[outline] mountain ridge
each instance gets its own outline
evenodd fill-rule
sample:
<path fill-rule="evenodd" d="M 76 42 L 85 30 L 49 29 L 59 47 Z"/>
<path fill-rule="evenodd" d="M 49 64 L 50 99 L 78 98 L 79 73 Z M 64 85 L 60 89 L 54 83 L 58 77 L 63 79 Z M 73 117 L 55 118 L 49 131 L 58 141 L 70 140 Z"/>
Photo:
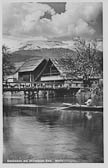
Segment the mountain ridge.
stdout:
<path fill-rule="evenodd" d="M 64 57 L 66 56 L 75 55 L 75 51 L 68 49 L 61 48 L 57 49 L 58 48 L 52 48 L 48 49 L 44 48 L 45 49 L 37 50 L 21 50 L 13 52 L 10 57 L 10 61 L 14 63 L 15 62 L 20 62 L 25 61 L 30 58 L 34 58 L 38 59 L 45 58 L 55 58 Z"/>
<path fill-rule="evenodd" d="M 10 52 L 13 52 L 21 50 L 36 50 L 46 48 L 46 49 L 55 48 L 64 48 L 72 50 L 76 49 L 75 48 L 76 43 L 78 43 L 80 39 L 81 38 L 77 37 L 75 38 L 71 39 L 73 40 L 65 41 L 49 40 L 33 40 L 35 39 L 31 40 L 17 40 L 6 38 L 3 39 L 3 44 L 7 46 L 10 50 Z M 102 52 L 103 43 L 102 39 L 98 39 L 94 40 L 85 40 L 86 43 L 95 43 L 97 47 L 97 50 L 101 50 Z"/>
<path fill-rule="evenodd" d="M 13 63 L 20 62 L 24 62 L 29 59 L 32 58 L 40 59 L 43 58 L 55 58 L 71 56 L 74 58 L 76 55 L 76 50 L 75 48 L 78 43 L 80 39 L 81 38 L 75 38 L 69 41 L 60 41 L 54 40 L 56 41 L 48 40 L 31 40 L 25 41 L 19 40 L 19 44 L 21 45 L 18 45 L 18 41 L 13 45 L 13 43 L 3 43 L 8 47 L 10 46 L 7 44 L 11 44 L 11 46 L 16 46 L 14 47 L 9 50 L 11 54 L 10 59 L 11 62 Z M 97 39 L 99 40 L 91 41 L 86 41 L 86 43 L 90 43 L 92 47 L 92 43 L 95 42 L 97 51 L 101 52 L 103 51 L 102 46 L 103 48 L 103 44 L 102 39 Z"/>

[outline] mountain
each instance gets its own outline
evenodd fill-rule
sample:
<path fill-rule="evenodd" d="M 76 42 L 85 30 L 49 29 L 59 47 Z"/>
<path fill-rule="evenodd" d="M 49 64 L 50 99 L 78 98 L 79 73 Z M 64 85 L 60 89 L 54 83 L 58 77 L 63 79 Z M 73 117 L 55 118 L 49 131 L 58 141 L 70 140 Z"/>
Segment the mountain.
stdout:
<path fill-rule="evenodd" d="M 75 46 L 75 45 L 79 40 L 81 38 L 77 37 L 71 39 L 73 40 L 66 41 L 62 41 L 50 40 L 43 39 L 45 40 L 33 40 L 35 39 L 29 40 L 18 39 L 14 39 L 7 37 L 9 38 L 4 37 L 3 40 L 3 44 L 5 44 L 10 50 L 10 52 L 13 52 L 23 50 L 39 50 L 44 48 L 48 49 L 53 48 L 66 48 L 72 50 L 74 50 Z M 86 43 L 94 43 L 94 41 L 97 47 L 97 51 L 98 50 L 102 51 L 102 48 L 103 44 L 102 39 L 96 39 L 95 41 L 91 40 L 86 40 Z"/>
<path fill-rule="evenodd" d="M 21 50 L 13 52 L 10 57 L 11 62 L 20 62 L 25 61 L 30 58 L 34 58 L 35 57 L 36 59 L 45 58 L 57 58 L 61 57 L 70 56 L 72 55 L 74 58 L 75 54 L 75 51 L 73 50 L 61 48 L 52 48 L 48 49 L 44 48 L 45 49 L 37 50 Z"/>
<path fill-rule="evenodd" d="M 52 48 L 64 48 L 73 49 L 74 45 L 73 46 L 74 42 L 72 41 L 62 41 L 46 40 L 26 40 L 16 39 L 18 40 L 9 38 L 4 38 L 3 40 L 3 44 L 5 44 L 10 50 L 10 52 L 13 52 L 21 50 L 39 50 L 45 48 L 49 49 Z"/>
<path fill-rule="evenodd" d="M 70 56 L 71 54 L 73 58 L 75 55 L 75 49 L 76 45 L 79 41 L 79 38 L 76 37 L 69 41 L 63 41 L 49 40 L 43 39 L 45 40 L 33 40 L 35 39 L 29 40 L 21 40 L 16 39 L 4 38 L 3 43 L 4 44 L 8 47 L 11 54 L 10 58 L 11 62 L 15 63 L 16 62 L 24 62 L 28 59 L 32 57 L 35 57 L 37 59 L 44 58 L 55 57 L 59 58 L 58 57 Z M 95 42 L 97 50 L 102 51 L 102 49 L 103 43 L 101 39 L 98 39 L 94 41 L 87 40 L 86 43 L 91 43 L 91 44 Z"/>

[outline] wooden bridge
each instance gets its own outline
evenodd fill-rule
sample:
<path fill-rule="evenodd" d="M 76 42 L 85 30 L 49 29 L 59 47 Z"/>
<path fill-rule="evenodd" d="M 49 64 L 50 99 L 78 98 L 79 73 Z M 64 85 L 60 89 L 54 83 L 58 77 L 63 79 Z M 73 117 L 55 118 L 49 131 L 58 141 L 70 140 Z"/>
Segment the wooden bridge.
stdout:
<path fill-rule="evenodd" d="M 12 92 L 10 93 L 19 92 L 24 92 L 24 96 L 33 97 L 36 95 L 38 96 L 39 95 L 39 91 L 41 91 L 45 97 L 46 94 L 55 96 L 55 95 L 59 96 L 59 95 L 63 96 L 61 95 L 72 95 L 76 94 L 76 93 L 79 89 L 83 88 L 83 84 L 82 86 L 81 83 L 77 83 L 75 86 L 75 82 L 73 85 L 66 85 L 68 86 L 62 85 L 48 84 L 44 84 L 40 82 L 36 83 L 24 83 L 20 82 L 22 83 L 17 82 L 19 83 L 13 82 L 7 82 L 9 83 L 4 83 L 3 86 L 3 92 Z"/>

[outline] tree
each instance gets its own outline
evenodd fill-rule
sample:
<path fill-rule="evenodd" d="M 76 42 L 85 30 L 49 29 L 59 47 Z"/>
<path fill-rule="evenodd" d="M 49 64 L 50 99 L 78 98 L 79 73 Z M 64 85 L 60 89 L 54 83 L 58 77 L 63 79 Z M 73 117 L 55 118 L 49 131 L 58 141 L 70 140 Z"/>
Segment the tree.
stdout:
<path fill-rule="evenodd" d="M 103 53 L 99 51 L 97 51 L 96 47 L 97 47 L 95 42 L 89 43 L 85 42 L 85 40 L 83 40 L 79 39 L 75 44 L 75 51 L 71 52 L 71 54 L 67 54 L 59 60 L 61 66 L 64 67 L 65 71 L 64 74 L 66 71 L 66 76 L 69 76 L 74 78 L 83 77 L 84 77 L 86 82 L 89 84 L 90 84 L 89 77 L 96 77 L 94 76 L 102 77 L 103 67 Z"/>
<path fill-rule="evenodd" d="M 96 47 L 96 43 L 94 42 L 90 43 L 86 43 L 85 40 L 83 40 L 79 39 L 78 43 L 76 43 L 76 48 L 75 48 L 78 55 L 77 60 L 76 58 L 76 63 L 79 70 L 80 71 L 84 74 L 86 74 L 86 76 L 98 76 L 102 74 L 103 68 L 103 53 L 99 51 L 97 51 Z"/>
<path fill-rule="evenodd" d="M 9 49 L 4 45 L 2 47 L 2 64 L 3 76 L 4 78 L 4 76 L 12 74 L 15 69 L 14 65 L 12 64 L 9 57 L 12 55 L 9 53 Z"/>

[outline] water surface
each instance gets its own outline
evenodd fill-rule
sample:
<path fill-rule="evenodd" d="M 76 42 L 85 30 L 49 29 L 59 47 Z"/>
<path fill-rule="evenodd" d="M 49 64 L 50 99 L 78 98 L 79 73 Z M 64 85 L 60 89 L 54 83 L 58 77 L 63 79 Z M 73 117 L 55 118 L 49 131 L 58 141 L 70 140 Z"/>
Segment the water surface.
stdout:
<path fill-rule="evenodd" d="M 14 98 L 16 97 L 10 99 L 4 98 L 4 102 L 3 115 L 4 113 L 3 123 L 4 147 L 3 162 L 15 162 L 20 161 L 31 162 L 61 162 L 90 163 L 98 163 L 103 162 L 103 113 L 94 112 L 90 112 L 92 116 L 91 120 L 84 119 L 84 112 L 68 110 L 59 110 L 57 111 L 53 108 L 49 111 L 46 107 L 51 106 L 49 107 L 55 107 L 59 106 L 64 102 L 71 102 L 75 103 L 76 99 L 72 98 L 44 99 L 33 100 L 29 101 L 22 98 Z M 25 107 L 15 107 L 14 104 L 35 104 L 39 106 L 34 108 L 30 107 L 31 108 Z"/>

